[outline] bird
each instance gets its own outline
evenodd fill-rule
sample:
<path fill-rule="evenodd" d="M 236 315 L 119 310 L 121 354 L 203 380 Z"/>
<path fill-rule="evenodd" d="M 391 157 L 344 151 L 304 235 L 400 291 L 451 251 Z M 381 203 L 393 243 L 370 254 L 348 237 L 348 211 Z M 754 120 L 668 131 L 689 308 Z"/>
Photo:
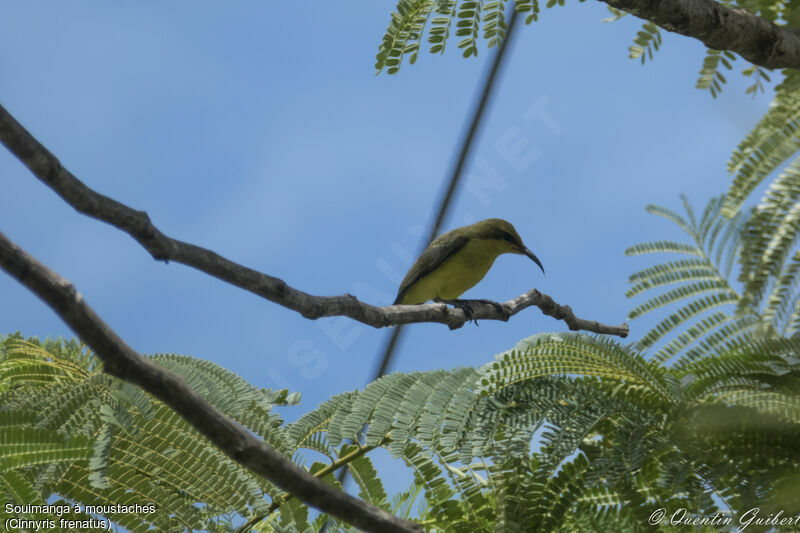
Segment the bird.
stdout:
<path fill-rule="evenodd" d="M 526 247 L 513 225 L 504 219 L 491 218 L 466 226 L 456 228 L 434 239 L 412 265 L 399 287 L 394 304 L 411 305 L 424 303 L 430 300 L 454 305 L 464 310 L 468 317 L 472 315 L 468 302 L 477 300 L 458 300 L 459 296 L 477 284 L 485 276 L 498 256 L 505 253 L 525 255 L 535 262 L 544 274 L 544 268 L 536 255 Z M 501 306 L 495 302 L 484 300 L 478 300 L 485 303 L 489 303 L 502 310 Z"/>

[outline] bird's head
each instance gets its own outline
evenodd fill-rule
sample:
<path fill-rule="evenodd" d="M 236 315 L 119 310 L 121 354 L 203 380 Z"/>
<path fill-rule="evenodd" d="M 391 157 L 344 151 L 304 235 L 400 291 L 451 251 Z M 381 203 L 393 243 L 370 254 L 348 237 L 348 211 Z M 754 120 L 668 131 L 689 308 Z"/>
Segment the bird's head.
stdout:
<path fill-rule="evenodd" d="M 521 238 L 511 223 L 502 219 L 493 218 L 480 221 L 472 226 L 474 237 L 487 240 L 496 251 L 498 255 L 504 253 L 513 253 L 527 256 L 539 266 L 544 274 L 544 269 L 541 263 L 535 254 L 526 247 Z"/>

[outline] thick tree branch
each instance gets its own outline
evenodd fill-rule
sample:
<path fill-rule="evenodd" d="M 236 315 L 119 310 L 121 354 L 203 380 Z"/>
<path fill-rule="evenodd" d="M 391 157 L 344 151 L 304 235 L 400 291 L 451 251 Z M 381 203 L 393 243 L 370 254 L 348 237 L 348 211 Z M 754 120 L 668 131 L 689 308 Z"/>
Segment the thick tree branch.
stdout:
<path fill-rule="evenodd" d="M 419 532 L 422 528 L 411 522 L 397 518 L 367 502 L 355 498 L 326 484 L 316 477 L 298 467 L 237 423 L 229 418 L 190 388 L 182 378 L 140 355 L 125 343 L 88 305 L 72 284 L 29 255 L 0 233 L 0 267 L 37 295 L 57 313 L 70 327 L 103 361 L 105 372 L 141 387 L 167 404 L 231 458 L 311 506 L 367 531 Z"/>
<path fill-rule="evenodd" d="M 727 7 L 715 0 L 600 0 L 611 6 L 652 22 L 667 30 L 700 40 L 710 49 L 734 51 L 753 64 L 773 69 L 784 68 L 800 68 L 800 32 L 791 28 L 780 26 L 754 15 L 742 9 Z"/>
<path fill-rule="evenodd" d="M 304 317 L 312 319 L 331 316 L 345 316 L 374 327 L 426 322 L 443 323 L 454 329 L 462 326 L 468 320 L 463 311 L 440 304 L 417 306 L 394 306 L 378 307 L 361 302 L 352 295 L 324 297 L 311 295 L 291 287 L 282 280 L 240 265 L 204 248 L 170 238 L 155 227 L 145 212 L 135 210 L 89 188 L 61 165 L 60 161 L 40 143 L 0 105 L 0 141 L 38 178 L 78 211 L 114 226 L 132 236 L 157 260 L 173 261 L 187 265 L 300 313 Z M 570 329 L 583 329 L 597 333 L 607 333 L 625 337 L 628 332 L 627 325 L 609 326 L 576 318 L 568 306 L 559 306 L 548 296 L 533 290 L 504 304 L 507 315 L 489 306 L 480 306 L 473 315 L 473 319 L 504 320 L 529 306 L 538 306 L 546 314 L 566 321 Z"/>

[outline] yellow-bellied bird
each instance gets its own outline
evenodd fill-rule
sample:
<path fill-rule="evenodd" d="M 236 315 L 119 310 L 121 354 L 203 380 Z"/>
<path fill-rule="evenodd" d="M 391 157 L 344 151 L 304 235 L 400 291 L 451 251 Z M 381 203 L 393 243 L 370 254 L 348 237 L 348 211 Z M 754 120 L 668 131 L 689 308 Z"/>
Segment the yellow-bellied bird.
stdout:
<path fill-rule="evenodd" d="M 429 300 L 440 301 L 447 303 L 468 302 L 456 300 L 459 296 L 479 282 L 486 274 L 498 256 L 504 253 L 514 253 L 528 256 L 544 271 L 541 263 L 534 253 L 526 247 L 512 224 L 502 219 L 493 218 L 455 229 L 444 234 L 433 240 L 414 263 L 406 275 L 399 288 L 395 304 L 420 304 Z M 470 316 L 468 307 L 465 311 Z"/>

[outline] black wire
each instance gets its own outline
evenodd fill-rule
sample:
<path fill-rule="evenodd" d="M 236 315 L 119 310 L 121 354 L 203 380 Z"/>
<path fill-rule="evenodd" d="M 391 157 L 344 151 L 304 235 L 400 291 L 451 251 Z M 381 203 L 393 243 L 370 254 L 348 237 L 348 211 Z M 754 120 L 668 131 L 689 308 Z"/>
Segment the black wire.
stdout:
<path fill-rule="evenodd" d="M 452 172 L 447 189 L 440 202 L 437 218 L 431 228 L 427 240 L 421 248 L 420 253 L 433 241 L 438 234 L 448 211 L 455 191 L 462 177 L 462 171 L 470 153 L 474 137 L 478 129 L 498 73 L 508 46 L 517 17 L 517 13 L 512 2 L 511 10 L 506 35 L 496 54 L 490 70 L 486 77 L 481 95 L 470 125 L 464 138 L 458 161 Z M 398 340 L 405 327 L 401 325 L 394 328 L 389 339 L 384 348 L 381 362 L 374 376 L 373 381 L 384 375 L 392 359 Z"/>
<path fill-rule="evenodd" d="M 510 41 L 517 17 L 513 1 L 510 8 L 512 12 L 509 18 L 505 39 L 502 41 L 483 84 L 482 92 L 468 129 L 465 134 L 457 163 L 453 169 L 447 189 L 440 201 L 437 217 L 430 230 L 428 237 L 421 249 L 420 254 L 438 234 L 451 205 L 452 199 L 461 179 L 463 168 L 471 151 L 474 138 L 481 122 L 498 73 Z M 383 350 L 383 356 L 372 381 L 376 380 L 385 374 L 392 360 L 397 345 L 404 328 L 403 324 L 394 328 Z M 344 486 L 349 469 L 346 465 L 337 474 L 337 480 Z M 329 522 L 325 522 L 319 533 L 325 533 Z"/>
<path fill-rule="evenodd" d="M 509 20 L 505 38 L 501 44 L 485 81 L 482 93 L 469 128 L 464 140 L 458 161 L 452 173 L 448 187 L 441 201 L 436 221 L 432 227 L 427 241 L 420 251 L 420 254 L 438 234 L 448 211 L 454 193 L 461 178 L 463 168 L 468 158 L 474 137 L 480 124 L 497 76 L 510 40 L 517 16 L 514 2 L 511 7 L 512 12 Z"/>

